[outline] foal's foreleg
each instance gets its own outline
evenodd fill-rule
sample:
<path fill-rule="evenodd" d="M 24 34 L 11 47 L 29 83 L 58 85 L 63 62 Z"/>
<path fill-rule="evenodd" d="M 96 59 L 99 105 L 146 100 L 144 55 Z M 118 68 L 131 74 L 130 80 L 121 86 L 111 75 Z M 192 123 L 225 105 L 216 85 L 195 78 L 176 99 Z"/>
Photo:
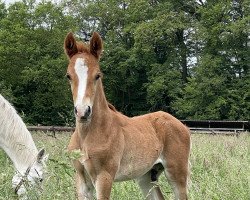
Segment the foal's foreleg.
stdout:
<path fill-rule="evenodd" d="M 93 193 L 94 187 L 90 179 L 86 173 L 83 169 L 81 164 L 78 160 L 74 161 L 75 168 L 77 169 L 76 178 L 76 182 L 77 196 L 78 200 L 90 200 L 94 199 Z"/>
<path fill-rule="evenodd" d="M 90 200 L 94 199 L 93 192 L 93 187 L 90 185 L 86 184 L 86 182 L 82 179 L 81 175 L 77 173 L 76 176 L 76 180 L 77 196 L 78 200 Z"/>
<path fill-rule="evenodd" d="M 111 193 L 112 185 L 114 178 L 114 177 L 107 172 L 106 171 L 102 171 L 104 172 L 99 173 L 96 178 L 95 186 L 96 192 L 97 200 L 109 200 L 110 198 Z"/>

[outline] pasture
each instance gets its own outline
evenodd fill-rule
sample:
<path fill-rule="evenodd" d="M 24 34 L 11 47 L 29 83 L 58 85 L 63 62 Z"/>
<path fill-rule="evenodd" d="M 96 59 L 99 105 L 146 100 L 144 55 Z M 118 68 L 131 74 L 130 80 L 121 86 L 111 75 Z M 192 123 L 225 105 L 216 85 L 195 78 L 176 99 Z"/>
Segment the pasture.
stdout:
<path fill-rule="evenodd" d="M 189 199 L 197 200 L 206 199 L 244 200 L 250 197 L 250 133 L 242 133 L 239 137 L 233 136 L 194 134 L 192 136 L 192 140 L 191 163 L 192 167 L 191 178 L 192 181 L 190 185 Z M 49 200 L 75 200 L 74 175 L 74 169 L 70 162 L 72 156 L 65 151 L 70 137 L 70 133 L 56 133 L 56 139 L 42 132 L 34 132 L 32 135 L 38 148 L 44 147 L 49 155 L 47 174 L 43 184 L 43 194 L 39 193 L 39 187 L 29 191 L 30 199 Z M 2 150 L 0 150 L 0 200 L 14 200 L 16 197 L 11 187 L 11 180 L 14 172 L 14 168 L 10 160 Z M 132 181 L 129 182 L 115 183 L 112 190 L 112 199 L 117 200 L 138 200 L 143 199 L 137 185 Z M 171 190 L 163 175 L 160 177 L 160 184 L 166 199 L 173 199 L 173 195 Z"/>

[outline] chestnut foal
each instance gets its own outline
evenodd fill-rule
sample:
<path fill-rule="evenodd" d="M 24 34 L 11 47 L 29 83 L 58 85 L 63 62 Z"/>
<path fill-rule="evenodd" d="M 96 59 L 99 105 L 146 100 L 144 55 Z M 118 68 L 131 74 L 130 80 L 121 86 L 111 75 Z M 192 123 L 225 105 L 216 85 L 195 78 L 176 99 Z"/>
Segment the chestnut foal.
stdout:
<path fill-rule="evenodd" d="M 68 148 L 71 151 L 78 149 L 83 153 L 80 159 L 74 161 L 74 165 L 77 171 L 76 180 L 78 199 L 94 199 L 93 191 L 96 190 L 96 195 L 98 200 L 110 199 L 112 185 L 114 181 L 123 181 L 136 179 L 146 199 L 164 199 L 163 195 L 155 182 L 163 170 L 172 187 L 175 195 L 175 199 L 187 200 L 187 185 L 189 174 L 190 133 L 187 127 L 174 117 L 167 113 L 161 111 L 140 116 L 130 118 L 117 111 L 112 105 L 107 102 L 104 92 L 102 82 L 102 74 L 100 70 L 99 63 L 100 56 L 102 52 L 102 40 L 98 33 L 94 32 L 89 45 L 76 41 L 72 33 L 68 34 L 65 39 L 64 48 L 69 60 L 69 64 L 67 70 L 67 77 L 70 81 L 73 98 L 76 123 L 76 129 L 72 136 Z"/>

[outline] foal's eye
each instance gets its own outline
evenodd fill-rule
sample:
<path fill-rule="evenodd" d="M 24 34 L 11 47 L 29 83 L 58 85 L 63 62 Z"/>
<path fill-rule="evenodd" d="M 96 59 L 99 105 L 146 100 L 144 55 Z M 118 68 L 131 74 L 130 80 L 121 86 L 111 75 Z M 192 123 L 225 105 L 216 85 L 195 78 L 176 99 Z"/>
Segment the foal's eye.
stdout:
<path fill-rule="evenodd" d="M 66 74 L 67 79 L 70 80 L 71 80 L 71 76 L 68 74 Z"/>
<path fill-rule="evenodd" d="M 101 77 L 101 73 L 98 73 L 95 78 L 95 80 L 97 80 Z"/>

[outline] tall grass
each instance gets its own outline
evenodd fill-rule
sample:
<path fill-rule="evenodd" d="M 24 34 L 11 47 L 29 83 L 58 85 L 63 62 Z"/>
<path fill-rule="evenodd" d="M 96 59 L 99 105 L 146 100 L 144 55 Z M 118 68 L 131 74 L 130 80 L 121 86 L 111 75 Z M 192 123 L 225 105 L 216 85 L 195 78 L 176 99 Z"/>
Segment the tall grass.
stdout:
<path fill-rule="evenodd" d="M 247 200 L 250 196 L 250 134 L 242 134 L 238 137 L 232 136 L 209 135 L 195 134 L 192 137 L 192 143 L 191 162 L 192 166 L 191 173 L 191 182 L 189 195 L 189 199 L 198 200 L 210 199 L 217 200 L 234 200 L 238 199 Z M 48 164 L 48 170 L 46 178 L 43 184 L 43 194 L 39 194 L 36 189 L 29 190 L 30 199 L 51 200 L 76 200 L 74 181 L 74 170 L 71 164 L 70 158 L 66 152 L 66 148 L 70 137 L 69 133 L 60 133 L 56 134 L 56 138 L 51 137 L 41 132 L 37 132 L 32 134 L 36 144 L 40 148 L 45 147 L 46 151 L 50 154 Z M 0 200 L 11 200 L 16 198 L 11 187 L 11 181 L 14 171 L 13 165 L 10 160 L 2 150 L 0 150 Z M 117 200 L 138 200 L 143 199 L 138 186 L 134 181 L 119 183 L 115 183 L 112 189 L 112 199 Z M 164 193 L 165 199 L 173 199 L 173 193 L 163 174 L 159 183 Z"/>

